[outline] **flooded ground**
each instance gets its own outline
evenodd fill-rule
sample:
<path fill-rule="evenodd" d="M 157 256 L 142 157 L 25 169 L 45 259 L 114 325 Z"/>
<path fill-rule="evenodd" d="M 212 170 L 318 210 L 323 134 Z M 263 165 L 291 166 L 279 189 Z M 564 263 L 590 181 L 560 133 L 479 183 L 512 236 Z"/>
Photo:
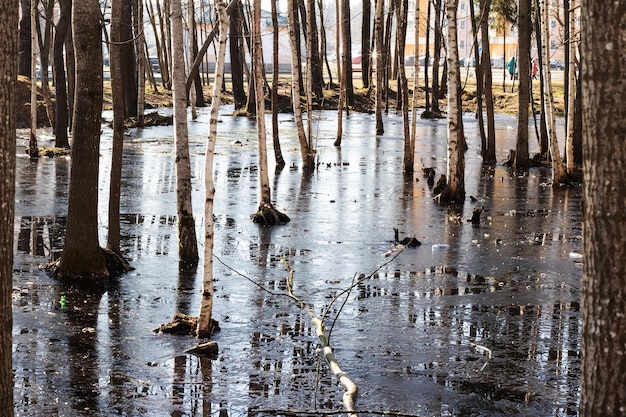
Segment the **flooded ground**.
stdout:
<path fill-rule="evenodd" d="M 309 314 L 284 295 L 288 273 L 283 260 L 294 268 L 294 291 L 312 305 L 317 316 L 330 306 L 326 324 L 338 363 L 359 388 L 358 410 L 377 412 L 390 411 L 419 416 L 577 416 L 581 319 L 579 305 L 582 269 L 575 256 L 582 251 L 581 187 L 553 191 L 548 170 L 537 168 L 518 178 L 508 168 L 482 169 L 476 123 L 470 114 L 464 120 L 468 142 L 466 178 L 467 199 L 460 219 L 432 201 L 431 189 L 421 175 L 406 179 L 402 174 L 401 117 L 389 114 L 385 121 L 385 136 L 376 138 L 373 115 L 353 114 L 345 121 L 342 148 L 335 148 L 336 112 L 317 113 L 314 132 L 320 165 L 312 174 L 303 173 L 290 115 L 281 116 L 280 130 L 287 168 L 270 176 L 275 205 L 292 218 L 287 225 L 263 229 L 250 221 L 258 203 L 258 175 L 255 124 L 246 118 L 232 118 L 228 106 L 222 112 L 215 162 L 215 261 L 216 295 L 214 315 L 223 330 L 214 336 L 221 350 L 215 361 L 183 353 L 196 342 L 191 338 L 153 333 L 177 312 L 198 314 L 202 270 L 179 271 L 177 259 L 174 156 L 171 127 L 129 131 L 125 144 L 122 220 L 123 250 L 136 270 L 113 282 L 105 293 L 98 294 L 67 286 L 49 278 L 38 267 L 61 252 L 66 211 L 69 159 L 43 159 L 33 164 L 24 153 L 18 152 L 13 344 L 16 416 L 210 416 L 226 409 L 229 416 L 294 415 L 288 410 L 340 410 L 343 390 L 320 359 L 319 345 Z M 417 165 L 445 172 L 446 121 L 418 121 Z M 203 165 L 208 116 L 205 109 L 190 127 L 196 213 L 200 237 L 203 224 Z M 513 117 L 498 117 L 498 157 L 503 160 L 513 146 L 515 121 Z M 415 235 L 423 244 L 391 257 L 395 226 L 403 237 Z M 105 127 L 101 152 L 102 178 L 108 177 L 111 131 Z M 103 179 L 100 200 L 101 241 L 105 244 L 108 184 Z M 480 228 L 466 222 L 475 207 L 484 206 Z M 362 275 L 369 276 L 348 293 L 332 301 Z"/>

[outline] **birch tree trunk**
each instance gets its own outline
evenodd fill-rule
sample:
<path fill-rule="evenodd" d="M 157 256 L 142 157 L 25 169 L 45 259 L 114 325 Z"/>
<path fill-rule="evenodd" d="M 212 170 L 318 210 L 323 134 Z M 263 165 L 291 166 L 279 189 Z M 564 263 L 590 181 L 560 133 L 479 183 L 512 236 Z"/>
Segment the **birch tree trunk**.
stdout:
<path fill-rule="evenodd" d="M 197 327 L 197 338 L 204 338 L 209 337 L 213 329 L 212 311 L 214 294 L 213 277 L 213 258 L 214 236 L 213 210 L 215 191 L 213 177 L 213 163 L 215 144 L 217 137 L 217 127 L 221 102 L 221 94 L 224 75 L 224 64 L 226 52 L 226 45 L 229 34 L 229 21 L 225 3 L 221 0 L 215 1 L 220 30 L 218 49 L 216 60 L 215 73 L 210 112 L 209 129 L 205 158 L 205 167 L 204 171 L 205 183 L 204 232 L 203 279 L 203 289 Z"/>
<path fill-rule="evenodd" d="M 403 135 L 404 139 L 403 172 L 406 174 L 412 174 L 414 171 L 414 152 L 415 154 L 414 144 L 410 132 L 409 109 L 409 103 L 408 82 L 406 74 L 404 55 L 405 42 L 406 42 L 407 11 L 408 1 L 401 0 L 397 12 L 397 33 L 396 31 L 399 79 L 400 85 L 398 90 L 403 92 L 401 97 L 402 103 Z"/>
<path fill-rule="evenodd" d="M 39 157 L 39 153 L 37 135 L 37 72 L 36 68 L 37 56 L 37 33 L 36 29 L 37 25 L 37 8 L 38 0 L 31 0 L 31 7 L 30 11 L 31 23 L 31 91 L 30 114 L 30 129 L 29 154 L 31 159 L 36 159 Z M 48 71 L 42 67 L 40 71 Z"/>
<path fill-rule="evenodd" d="M 0 415 L 10 416 L 14 415 L 13 394 L 12 345 L 12 301 L 14 213 L 15 196 L 16 102 L 16 83 L 18 71 L 18 32 L 17 32 L 19 4 L 17 0 L 0 0 L 0 37 L 3 41 L 3 46 L 0 50 L 0 81 L 0 120 L 4 121 L 0 125 Z"/>
<path fill-rule="evenodd" d="M 457 14 L 458 0 L 446 0 L 446 13 L 448 28 L 447 57 L 448 63 L 448 89 L 447 93 L 448 109 L 448 136 L 447 167 L 447 186 L 437 198 L 440 202 L 445 201 L 462 203 L 465 196 L 464 176 L 465 166 L 464 158 L 465 144 L 464 131 L 462 117 L 462 101 L 460 93 L 461 89 L 458 52 L 457 31 Z"/>
<path fill-rule="evenodd" d="M 552 186 L 556 187 L 562 184 L 566 179 L 566 173 L 560 153 L 558 144 L 556 128 L 556 121 L 551 77 L 549 49 L 550 41 L 549 20 L 550 22 L 549 9 L 550 0 L 541 0 L 541 9 L 543 18 L 541 22 L 542 34 L 542 61 L 543 69 L 542 73 L 544 90 L 543 91 L 546 107 L 544 115 L 548 131 L 549 144 L 552 164 Z"/>
<path fill-rule="evenodd" d="M 581 10 L 583 101 L 584 204 L 583 221 L 584 249 L 582 303 L 583 316 L 580 402 L 579 411 L 581 417 L 603 416 L 612 417 L 624 416 L 626 408 L 626 333 L 624 329 L 624 315 L 626 311 L 626 213 L 624 209 L 624 196 L 626 192 L 626 172 L 623 167 L 626 156 L 624 133 L 626 129 L 626 107 L 623 102 L 626 89 L 622 72 L 618 69 L 626 66 L 622 40 L 626 38 L 624 3 L 605 0 L 584 0 Z"/>
<path fill-rule="evenodd" d="M 179 245 L 179 260 L 183 262 L 195 262 L 199 259 L 192 204 L 192 193 L 191 172 L 188 137 L 187 116 L 187 98 L 185 84 L 185 66 L 181 0 L 170 0 L 170 16 L 173 47 L 172 49 L 173 71 L 174 132 L 175 136 L 177 186 L 176 184 Z"/>

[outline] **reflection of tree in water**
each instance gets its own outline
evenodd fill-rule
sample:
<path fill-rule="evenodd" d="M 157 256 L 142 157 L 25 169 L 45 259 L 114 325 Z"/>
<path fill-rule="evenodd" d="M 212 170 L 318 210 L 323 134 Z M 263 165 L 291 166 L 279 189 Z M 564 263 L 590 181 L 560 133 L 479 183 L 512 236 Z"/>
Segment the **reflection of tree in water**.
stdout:
<path fill-rule="evenodd" d="M 39 256 L 46 257 L 51 260 L 58 259 L 61 253 L 66 224 L 66 217 L 55 216 L 49 217 L 21 216 L 20 223 L 17 239 L 17 250 L 24 253 Z"/>

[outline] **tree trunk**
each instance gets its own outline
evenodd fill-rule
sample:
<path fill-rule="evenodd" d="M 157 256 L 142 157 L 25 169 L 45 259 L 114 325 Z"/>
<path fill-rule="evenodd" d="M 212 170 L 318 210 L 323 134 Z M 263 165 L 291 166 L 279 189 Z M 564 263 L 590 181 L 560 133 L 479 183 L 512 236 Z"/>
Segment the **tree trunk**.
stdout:
<path fill-rule="evenodd" d="M 403 172 L 406 174 L 413 174 L 414 170 L 414 144 L 410 132 L 409 109 L 409 103 L 408 84 L 405 65 L 404 55 L 404 51 L 406 39 L 406 33 L 408 10 L 408 0 L 401 0 L 397 15 L 397 32 L 396 36 L 399 40 L 397 43 L 398 48 L 397 52 L 399 69 L 398 67 L 400 84 L 398 89 L 402 91 L 402 108 L 403 130 L 404 143 L 403 156 Z"/>
<path fill-rule="evenodd" d="M 541 107 L 540 111 L 541 115 L 540 120 L 540 138 L 539 136 L 540 153 L 542 156 L 547 158 L 549 155 L 548 130 L 547 132 L 546 118 L 543 116 L 546 111 L 545 96 L 543 93 L 545 89 L 543 71 L 544 66 L 543 63 L 544 60 L 542 51 L 545 40 L 543 39 L 541 22 L 542 20 L 542 15 L 540 3 L 541 0 L 535 0 L 535 16 L 534 23 L 538 54 L 540 77 L 540 101 Z"/>
<path fill-rule="evenodd" d="M 285 166 L 285 161 L 283 157 L 279 138 L 278 115 L 279 111 L 278 107 L 279 99 L 278 94 L 279 72 L 279 61 L 278 57 L 279 45 L 279 36 L 278 23 L 277 8 L 276 6 L 277 0 L 272 0 L 271 3 L 272 23 L 273 35 L 273 48 L 272 55 L 273 59 L 272 66 L 272 91 L 271 95 L 272 107 L 272 132 L 274 153 L 276 164 L 276 170 L 279 171 Z"/>
<path fill-rule="evenodd" d="M 518 66 L 519 70 L 518 105 L 517 137 L 516 144 L 516 153 L 514 165 L 516 169 L 527 169 L 530 165 L 528 135 L 529 137 L 529 110 L 531 79 L 530 56 L 531 34 L 531 21 L 530 17 L 531 9 L 531 0 L 520 0 L 518 10 L 518 38 L 519 47 Z"/>
<path fill-rule="evenodd" d="M 480 64 L 484 81 L 484 93 L 486 109 L 487 125 L 487 146 L 483 156 L 483 164 L 492 164 L 496 162 L 495 141 L 495 115 L 493 97 L 493 81 L 490 59 L 489 30 L 489 25 L 488 12 L 491 7 L 491 0 L 481 0 L 481 26 L 482 48 L 482 56 Z"/>
<path fill-rule="evenodd" d="M 307 27 L 308 31 L 307 42 L 308 55 L 310 56 L 310 77 L 309 85 L 311 87 L 307 90 L 313 94 L 316 102 L 321 102 L 323 98 L 322 62 L 320 57 L 319 48 L 319 39 L 316 12 L 315 0 L 307 0 Z"/>
<path fill-rule="evenodd" d="M 37 159 L 39 155 L 37 136 L 37 75 L 36 71 L 37 53 L 37 49 L 35 46 L 37 43 L 37 39 L 36 30 L 38 14 L 37 9 L 38 0 L 31 0 L 30 16 L 31 20 L 31 72 L 30 77 L 31 81 L 30 122 L 30 129 L 29 152 L 31 160 Z M 44 68 L 42 66 L 41 70 L 43 75 Z"/>
<path fill-rule="evenodd" d="M 144 127 L 145 99 L 145 89 L 147 53 L 144 47 L 145 41 L 143 13 L 143 0 L 137 0 L 137 13 L 135 25 L 138 35 L 135 47 L 137 51 L 138 60 L 137 64 L 138 66 L 138 91 L 137 114 L 137 122 L 136 124 L 139 128 Z"/>
<path fill-rule="evenodd" d="M 441 15 L 443 3 L 442 0 L 435 0 L 434 3 L 434 20 L 435 24 L 434 41 L 433 66 L 432 67 L 432 105 L 431 110 L 433 117 L 438 116 L 441 112 L 439 105 L 440 92 L 439 87 L 439 63 L 441 54 L 442 42 L 442 34 Z"/>
<path fill-rule="evenodd" d="M 125 117 L 137 117 L 137 98 L 138 96 L 136 75 L 137 77 L 137 69 L 136 65 L 137 57 L 135 51 L 133 30 L 132 7 L 131 0 L 123 0 L 121 35 L 122 47 L 120 51 L 122 61 L 121 70 L 124 99 L 124 107 Z"/>
<path fill-rule="evenodd" d="M 243 67 L 244 63 L 240 59 L 241 55 L 240 50 L 244 42 L 243 41 L 241 27 L 241 14 L 242 8 L 239 6 L 234 8 L 229 12 L 231 25 L 229 26 L 230 40 L 229 44 L 231 61 L 231 74 L 233 94 L 235 109 L 236 111 L 245 107 L 247 100 L 246 93 L 244 87 L 244 76 Z"/>
<path fill-rule="evenodd" d="M 483 94 L 485 80 L 484 79 L 484 72 L 482 69 L 480 53 L 480 49 L 478 43 L 478 32 L 483 23 L 479 21 L 488 16 L 479 9 L 480 17 L 478 23 L 475 14 L 475 8 L 470 6 L 470 16 L 472 28 L 472 34 L 474 39 L 473 46 L 476 80 L 476 100 L 477 98 L 476 115 L 480 135 L 481 147 L 481 155 L 485 155 L 487 147 L 487 140 L 484 123 L 483 102 L 484 92 Z"/>
<path fill-rule="evenodd" d="M 384 0 L 377 0 L 375 6 L 375 26 L 376 48 L 378 52 L 376 67 L 376 90 L 375 111 L 376 135 L 379 136 L 384 134 L 384 127 L 382 118 L 384 102 L 383 98 L 384 90 L 385 65 L 384 56 L 382 52 L 384 36 Z"/>
<path fill-rule="evenodd" d="M 418 102 L 419 80 L 419 46 L 420 24 L 419 13 L 420 15 L 420 8 L 419 1 L 414 1 L 414 30 L 415 48 L 413 56 L 414 58 L 413 81 L 413 97 L 411 107 L 411 142 L 410 146 L 414 155 L 417 132 L 417 114 Z"/>
<path fill-rule="evenodd" d="M 98 0 L 73 1 L 72 20 L 76 61 L 76 103 L 73 119 L 73 138 L 71 157 L 71 172 L 69 188 L 67 222 L 65 244 L 58 264 L 49 265 L 49 271 L 58 278 L 105 278 L 109 276 L 104 256 L 98 242 L 98 192 L 99 152 L 103 95 L 102 58 L 102 32 L 99 23 L 101 17 Z"/>
<path fill-rule="evenodd" d="M 372 64 L 370 44 L 371 44 L 371 0 L 363 0 L 362 24 L 361 33 L 361 71 L 363 86 L 363 88 L 369 89 L 371 82 L 370 79 L 370 69 Z"/>
<path fill-rule="evenodd" d="M 267 224 L 281 224 L 289 221 L 289 218 L 274 208 L 271 199 L 271 194 L 268 171 L 265 114 L 265 103 L 263 91 L 263 67 L 262 58 L 263 54 L 260 23 L 261 15 L 260 1 L 255 1 L 253 6 L 252 53 L 252 63 L 256 93 L 257 133 L 259 152 L 259 174 L 260 198 L 259 209 L 252 220 L 256 223 Z"/>
<path fill-rule="evenodd" d="M 122 78 L 122 53 L 123 33 L 122 28 L 123 0 L 111 0 L 111 18 L 110 33 L 111 43 L 109 47 L 111 88 L 112 92 L 113 118 L 113 136 L 112 141 L 110 183 L 107 248 L 120 255 L 120 206 L 122 159 L 125 114 L 124 107 L 124 88 Z"/>
<path fill-rule="evenodd" d="M 309 146 L 309 140 L 304 129 L 302 117 L 302 111 L 299 86 L 301 82 L 299 78 L 301 72 L 297 69 L 300 67 L 296 50 L 298 44 L 296 36 L 295 7 L 294 2 L 288 1 L 288 28 L 291 50 L 292 69 L 291 74 L 292 78 L 291 87 L 294 115 L 298 136 L 302 161 L 304 166 L 312 165 L 313 158 L 312 151 Z"/>
<path fill-rule="evenodd" d="M 220 35 L 215 70 L 215 76 L 211 103 L 209 123 L 209 132 L 205 157 L 205 169 L 204 173 L 206 194 L 204 212 L 204 244 L 203 267 L 203 289 L 197 327 L 197 338 L 209 337 L 213 330 L 212 314 L 214 293 L 213 280 L 213 258 L 214 236 L 213 210 L 215 191 L 213 179 L 213 161 L 219 115 L 219 110 L 221 103 L 221 90 L 224 74 L 224 64 L 227 40 L 229 36 L 229 22 L 225 5 L 222 0 L 216 0 L 216 5 L 220 28 Z"/>
<path fill-rule="evenodd" d="M 188 21 L 189 31 L 190 53 L 190 58 L 195 60 L 199 52 L 197 36 L 197 27 L 195 19 L 195 9 L 194 2 L 190 1 L 187 6 L 188 8 L 189 23 Z M 202 81 L 199 71 L 193 75 L 195 90 L 195 106 L 200 107 L 205 107 L 205 102 Z"/>
<path fill-rule="evenodd" d="M 352 43 L 351 38 L 351 29 L 350 4 L 350 0 L 342 0 L 343 10 L 343 15 L 342 30 L 344 49 L 344 58 L 345 66 L 344 68 L 346 84 L 346 103 L 348 107 L 353 107 L 355 98 L 354 97 L 353 74 L 352 67 L 352 60 L 351 47 Z"/>
<path fill-rule="evenodd" d="M 56 119 L 54 113 L 54 104 L 52 98 L 52 93 L 50 90 L 50 79 L 48 69 L 50 65 L 50 52 L 53 36 L 52 29 L 54 25 L 53 21 L 54 17 L 54 1 L 51 0 L 47 1 L 40 1 L 44 9 L 45 17 L 43 34 L 38 19 L 36 25 L 39 41 L 40 61 L 42 70 L 41 73 L 41 86 L 46 110 L 47 118 L 52 128 L 53 132 L 55 132 Z"/>
<path fill-rule="evenodd" d="M 12 344 L 12 298 L 14 222 L 15 191 L 16 107 L 16 81 L 18 73 L 18 33 L 16 29 L 18 22 L 18 0 L 0 0 L 0 36 L 3 40 L 3 46 L 0 50 L 0 81 L 0 120 L 4 120 L 0 125 L 0 415 L 14 416 L 13 395 Z"/>
<path fill-rule="evenodd" d="M 546 105 L 544 116 L 546 121 L 552 165 L 552 186 L 556 187 L 562 184 L 566 179 L 566 173 L 563 164 L 558 145 L 556 126 L 556 121 L 551 77 L 549 49 L 550 42 L 549 29 L 549 0 L 542 0 L 541 9 L 543 18 L 541 22 L 543 43 L 542 46 L 543 68 L 542 75 L 544 87 L 543 93 Z"/>
<path fill-rule="evenodd" d="M 626 35 L 624 23 L 624 5 L 621 1 L 584 1 L 581 19 L 583 68 L 583 109 L 584 197 L 583 232 L 585 239 L 584 252 L 582 306 L 583 314 L 580 405 L 580 417 L 601 416 L 612 417 L 623 416 L 626 409 L 626 357 L 623 353 L 626 340 L 623 315 L 626 310 L 626 266 L 625 260 L 626 236 L 626 212 L 623 207 L 623 197 L 626 192 L 623 166 L 626 155 L 623 136 L 626 118 L 626 107 L 622 104 L 626 91 L 621 72 L 615 69 L 626 65 L 620 42 Z"/>
<path fill-rule="evenodd" d="M 62 148 L 70 148 L 68 135 L 69 121 L 68 93 L 67 88 L 64 52 L 64 47 L 70 27 L 71 9 L 71 0 L 58 0 L 59 6 L 59 18 L 56 27 L 56 33 L 53 45 L 53 59 L 56 95 L 55 106 L 55 116 L 56 120 L 55 127 L 55 146 Z"/>
<path fill-rule="evenodd" d="M 318 0 L 318 5 L 320 20 L 320 36 L 321 34 L 320 43 L 320 51 L 321 57 L 325 63 L 327 72 L 329 77 L 328 88 L 333 88 L 333 77 L 328 58 L 327 53 L 327 41 L 325 25 L 324 16 L 324 11 L 323 0 Z"/>
<path fill-rule="evenodd" d="M 20 0 L 19 5 L 21 12 L 21 16 L 19 22 L 19 46 L 18 65 L 19 75 L 27 77 L 31 76 L 31 29 L 31 20 L 30 16 L 31 2 L 30 0 Z"/>
<path fill-rule="evenodd" d="M 464 176 L 465 166 L 464 158 L 465 144 L 464 131 L 462 117 L 462 105 L 457 36 L 457 14 L 458 0 L 446 0 L 446 12 L 448 28 L 447 56 L 448 64 L 448 90 L 447 94 L 448 108 L 448 141 L 447 164 L 447 185 L 438 198 L 439 202 L 446 201 L 462 203 L 465 196 Z"/>
<path fill-rule="evenodd" d="M 566 167 L 568 175 L 573 176 L 576 174 L 576 166 L 574 152 L 574 137 L 575 125 L 574 121 L 575 109 L 575 98 L 577 89 L 576 82 L 576 70 L 574 62 L 574 58 L 576 54 L 577 39 L 572 35 L 570 35 L 566 44 L 569 49 L 569 60 L 565 61 L 568 66 L 567 77 L 568 77 L 567 88 L 566 113 L 567 117 L 566 128 Z M 576 19 L 574 9 L 570 9 L 566 11 L 569 23 L 569 32 L 572 34 L 579 31 L 574 31 Z M 576 3 L 573 0 L 571 4 Z"/>
<path fill-rule="evenodd" d="M 176 155 L 176 162 L 177 184 L 176 188 L 177 200 L 179 258 L 180 262 L 195 262 L 199 259 L 192 204 L 192 189 L 187 120 L 187 98 L 185 84 L 185 76 L 184 47 L 181 0 L 170 0 L 170 13 L 173 53 L 173 88 L 174 124 Z"/>

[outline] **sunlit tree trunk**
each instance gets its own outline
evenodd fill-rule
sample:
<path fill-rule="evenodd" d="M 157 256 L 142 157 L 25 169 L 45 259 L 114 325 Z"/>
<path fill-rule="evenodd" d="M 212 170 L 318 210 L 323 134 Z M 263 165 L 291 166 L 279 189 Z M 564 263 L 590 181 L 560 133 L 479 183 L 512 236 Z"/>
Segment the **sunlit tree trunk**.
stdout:
<path fill-rule="evenodd" d="M 31 159 L 38 159 L 39 153 L 37 135 L 37 74 L 36 70 L 37 54 L 37 34 L 36 29 L 38 13 L 37 12 L 37 8 L 38 0 L 31 0 L 31 7 L 30 11 L 31 21 L 31 80 L 30 123 L 29 155 Z M 40 71 L 48 71 L 42 67 Z"/>
<path fill-rule="evenodd" d="M 566 167 L 568 175 L 575 175 L 576 168 L 576 164 L 574 152 L 574 147 L 575 125 L 574 121 L 577 85 L 576 68 L 574 62 L 577 46 L 577 35 L 573 35 L 578 32 L 575 28 L 576 21 L 575 14 L 576 1 L 570 1 L 571 9 L 566 11 L 569 21 L 570 38 L 568 40 L 567 45 L 569 49 L 570 60 L 566 64 L 570 68 L 567 72 L 568 76 L 568 91 L 566 92 L 568 97 L 566 112 L 567 117 L 566 146 Z"/>
<path fill-rule="evenodd" d="M 584 0 L 581 9 L 583 92 L 584 213 L 583 218 L 584 251 L 582 305 L 583 314 L 580 404 L 580 417 L 623 417 L 626 409 L 626 333 L 624 329 L 624 315 L 626 311 L 626 214 L 623 197 L 626 193 L 626 172 L 623 167 L 626 156 L 624 133 L 626 129 L 626 107 L 623 102 L 626 91 L 622 72 L 615 69 L 626 67 L 626 60 L 621 43 L 626 37 L 623 2 L 603 0 Z"/>
<path fill-rule="evenodd" d="M 213 329 L 212 320 L 213 301 L 214 297 L 213 272 L 214 227 L 213 218 L 213 211 L 215 191 L 213 177 L 213 163 L 215 144 L 217 137 L 217 129 L 221 99 L 222 84 L 224 76 L 224 64 L 226 52 L 226 45 L 229 34 L 229 21 L 224 1 L 216 0 L 216 5 L 220 28 L 220 32 L 217 56 L 216 58 L 215 75 L 211 102 L 209 124 L 209 132 L 206 149 L 204 174 L 205 182 L 204 231 L 203 278 L 203 289 L 197 327 L 197 338 L 209 337 Z"/>
<path fill-rule="evenodd" d="M 566 173 L 560 153 L 557 139 L 556 122 L 552 84 L 551 77 L 549 49 L 550 41 L 549 23 L 550 19 L 549 14 L 549 6 L 550 0 L 542 0 L 541 5 L 541 9 L 543 18 L 541 22 L 543 43 L 542 41 L 542 77 L 544 81 L 543 85 L 544 89 L 543 93 L 545 99 L 546 107 L 544 115 L 548 131 L 548 135 L 552 165 L 552 183 L 553 187 L 561 185 L 566 179 Z"/>
<path fill-rule="evenodd" d="M 179 260 L 183 262 L 194 262 L 199 259 L 192 204 L 192 189 L 187 120 L 187 98 L 185 86 L 185 66 L 181 0 L 170 0 L 170 14 L 173 48 L 172 47 L 173 76 L 174 127 L 176 153 L 177 193 L 177 203 L 179 250 Z"/>
<path fill-rule="evenodd" d="M 519 50 L 518 59 L 519 76 L 518 99 L 518 113 L 517 130 L 516 151 L 514 164 L 516 169 L 524 169 L 528 168 L 530 164 L 529 153 L 529 143 L 528 139 L 529 131 L 529 110 L 531 79 L 530 58 L 531 32 L 531 21 L 530 17 L 531 9 L 531 0 L 519 0 L 518 15 L 518 45 Z"/>
<path fill-rule="evenodd" d="M 296 37 L 295 12 L 295 6 L 292 1 L 288 1 L 288 27 L 291 50 L 291 62 L 292 66 L 291 77 L 292 78 L 291 87 L 294 115 L 300 147 L 302 161 L 304 166 L 312 166 L 313 162 L 313 156 L 305 130 L 302 118 L 302 112 L 299 88 L 300 82 L 299 76 L 300 76 L 298 56 L 296 53 L 298 43 Z"/>
<path fill-rule="evenodd" d="M 13 397 L 12 340 L 12 303 L 14 220 L 15 188 L 16 112 L 16 82 L 18 70 L 18 34 L 16 30 L 18 22 L 18 0 L 0 0 L 0 37 L 3 41 L 3 46 L 0 50 L 0 81 L 0 120 L 4 121 L 0 125 L 0 415 L 7 416 L 14 415 Z"/>
<path fill-rule="evenodd" d="M 447 56 L 448 64 L 448 89 L 447 93 L 448 109 L 448 140 L 447 163 L 447 185 L 438 198 L 439 202 L 446 201 L 462 203 L 465 196 L 464 174 L 465 168 L 464 154 L 465 150 L 465 142 L 462 115 L 462 105 L 457 36 L 457 14 L 458 0 L 446 0 L 446 12 L 448 28 Z"/>
<path fill-rule="evenodd" d="M 99 24 L 101 17 L 98 0 L 73 1 L 72 20 L 76 62 L 76 104 L 74 108 L 73 137 L 71 156 L 71 170 L 68 201 L 67 224 L 64 248 L 57 267 L 50 271 L 58 278 L 103 278 L 109 276 L 104 256 L 98 242 L 98 188 L 100 133 L 103 95 L 102 56 L 102 32 Z"/>
<path fill-rule="evenodd" d="M 376 89 L 375 112 L 376 135 L 383 135 L 384 131 L 383 118 L 382 120 L 384 102 L 385 68 L 386 63 L 385 63 L 383 50 L 384 32 L 384 0 L 377 0 L 375 7 L 375 31 L 376 53 Z"/>

